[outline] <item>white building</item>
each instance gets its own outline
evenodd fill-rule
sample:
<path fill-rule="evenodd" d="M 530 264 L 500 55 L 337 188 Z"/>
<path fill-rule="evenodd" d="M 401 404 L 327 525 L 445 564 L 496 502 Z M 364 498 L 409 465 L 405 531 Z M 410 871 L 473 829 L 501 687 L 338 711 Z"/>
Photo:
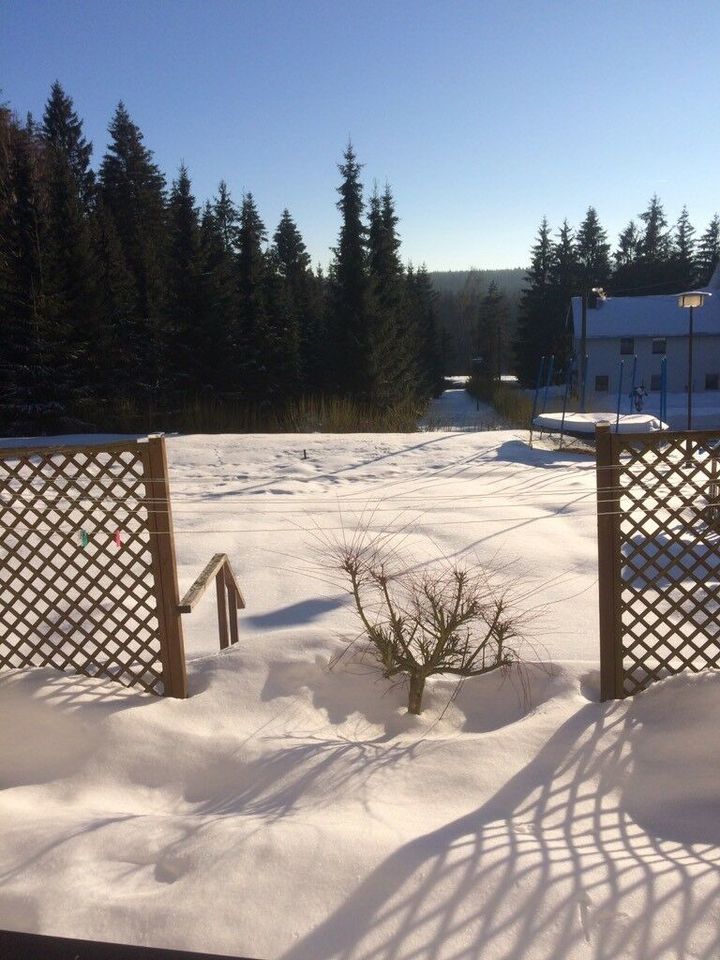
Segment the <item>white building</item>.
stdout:
<path fill-rule="evenodd" d="M 586 405 L 589 410 L 614 409 L 620 378 L 621 360 L 623 373 L 622 393 L 626 396 L 631 391 L 634 360 L 637 356 L 635 380 L 649 392 L 648 407 L 655 408 L 659 402 L 662 360 L 666 357 L 666 380 L 668 395 L 688 394 L 689 309 L 679 308 L 676 295 L 640 297 L 611 297 L 589 302 L 586 314 L 586 338 L 587 372 Z M 711 295 L 705 298 L 704 305 L 693 309 L 693 404 L 711 414 L 720 409 L 720 265 L 704 290 Z M 577 358 L 582 357 L 582 298 L 576 296 L 572 301 L 574 349 Z"/>

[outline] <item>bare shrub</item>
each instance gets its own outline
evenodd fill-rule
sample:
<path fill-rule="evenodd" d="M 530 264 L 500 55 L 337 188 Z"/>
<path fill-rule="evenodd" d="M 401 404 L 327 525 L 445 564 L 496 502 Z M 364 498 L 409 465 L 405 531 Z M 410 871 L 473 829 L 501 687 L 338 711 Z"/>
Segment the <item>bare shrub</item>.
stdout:
<path fill-rule="evenodd" d="M 396 551 L 384 552 L 378 544 L 361 539 L 335 546 L 334 561 L 347 577 L 355 608 L 371 653 L 381 666 L 384 676 L 389 679 L 403 675 L 409 679 L 408 712 L 420 715 L 426 678 L 436 674 L 455 675 L 461 678 L 476 676 L 508 665 L 520 658 L 512 642 L 520 638 L 527 615 L 518 609 L 512 595 L 512 585 L 499 584 L 502 575 L 493 575 L 480 566 L 442 563 L 440 570 L 414 570 L 402 565 Z"/>

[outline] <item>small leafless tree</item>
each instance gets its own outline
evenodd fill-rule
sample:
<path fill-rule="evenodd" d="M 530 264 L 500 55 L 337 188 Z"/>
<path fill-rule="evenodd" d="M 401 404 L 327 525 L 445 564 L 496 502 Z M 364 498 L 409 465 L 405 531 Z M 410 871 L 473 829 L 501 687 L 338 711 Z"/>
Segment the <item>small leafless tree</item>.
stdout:
<path fill-rule="evenodd" d="M 396 553 L 384 558 L 381 550 L 372 544 L 357 542 L 336 546 L 335 561 L 348 579 L 356 610 L 371 651 L 381 665 L 385 678 L 406 675 L 409 679 L 408 712 L 420 715 L 426 678 L 436 674 L 456 675 L 461 678 L 476 676 L 520 659 L 512 641 L 522 636 L 521 629 L 527 618 L 521 611 L 515 609 L 510 587 L 499 585 L 497 579 L 482 568 L 443 563 L 440 572 L 426 569 L 416 572 L 400 565 Z"/>

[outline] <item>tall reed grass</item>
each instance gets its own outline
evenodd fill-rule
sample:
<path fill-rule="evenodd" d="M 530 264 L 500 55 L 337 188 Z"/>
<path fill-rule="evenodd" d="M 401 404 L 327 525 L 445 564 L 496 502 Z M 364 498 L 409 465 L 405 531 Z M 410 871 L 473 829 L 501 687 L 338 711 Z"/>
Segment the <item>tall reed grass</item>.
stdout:
<path fill-rule="evenodd" d="M 532 414 L 532 398 L 528 397 L 518 386 L 495 380 L 491 380 L 474 374 L 469 381 L 466 388 L 473 397 L 489 404 L 494 408 L 498 415 L 508 426 L 525 428 L 529 427 Z"/>
<path fill-rule="evenodd" d="M 407 401 L 385 410 L 369 403 L 346 397 L 326 396 L 308 396 L 281 403 L 253 403 L 230 397 L 205 397 L 195 396 L 177 401 L 172 407 L 129 399 L 113 402 L 98 402 L 86 403 L 72 411 L 74 417 L 87 428 L 111 432 L 129 432 L 178 431 L 188 433 L 289 433 L 414 432 L 427 406 Z"/>

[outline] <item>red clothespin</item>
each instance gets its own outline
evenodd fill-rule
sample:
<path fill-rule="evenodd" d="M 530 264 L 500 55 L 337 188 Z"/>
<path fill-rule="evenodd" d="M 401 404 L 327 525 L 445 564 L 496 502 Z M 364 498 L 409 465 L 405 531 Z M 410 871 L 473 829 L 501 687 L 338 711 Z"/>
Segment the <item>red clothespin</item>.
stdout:
<path fill-rule="evenodd" d="M 120 529 L 116 529 L 114 536 L 114 542 L 117 547 L 122 547 L 123 543 L 122 544 L 122 539 Z"/>

